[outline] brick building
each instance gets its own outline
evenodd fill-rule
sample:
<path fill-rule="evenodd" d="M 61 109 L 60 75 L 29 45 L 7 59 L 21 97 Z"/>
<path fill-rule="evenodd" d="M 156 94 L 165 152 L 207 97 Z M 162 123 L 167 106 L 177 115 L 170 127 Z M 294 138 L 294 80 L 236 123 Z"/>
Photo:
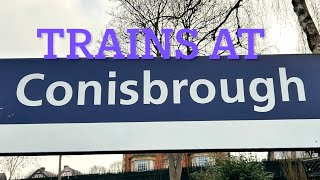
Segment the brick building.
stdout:
<path fill-rule="evenodd" d="M 126 172 L 137 172 L 162 169 L 168 168 L 168 161 L 167 157 L 165 153 L 145 153 L 143 154 L 124 154 L 123 157 L 123 170 Z M 225 154 L 221 153 L 184 153 L 182 163 L 183 163 L 183 167 L 198 166 L 203 166 L 209 161 L 213 161 L 217 158 L 219 158 L 223 156 Z"/>

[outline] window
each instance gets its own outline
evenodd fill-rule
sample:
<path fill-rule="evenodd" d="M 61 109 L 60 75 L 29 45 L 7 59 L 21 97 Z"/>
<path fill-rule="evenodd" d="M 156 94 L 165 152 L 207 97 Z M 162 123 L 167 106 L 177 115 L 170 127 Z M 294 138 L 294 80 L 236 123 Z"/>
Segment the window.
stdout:
<path fill-rule="evenodd" d="M 167 159 L 164 161 L 164 165 L 163 168 L 168 169 L 169 167 L 169 163 Z"/>
<path fill-rule="evenodd" d="M 45 178 L 45 177 L 42 173 L 38 172 L 32 177 L 30 178 Z"/>
<path fill-rule="evenodd" d="M 206 156 L 196 156 L 195 159 L 195 164 L 193 165 L 198 166 L 205 166 L 206 165 L 208 161 L 208 157 Z"/>
<path fill-rule="evenodd" d="M 155 169 L 154 168 L 154 161 L 152 160 L 134 160 L 133 163 L 133 168 L 132 170 L 137 172 L 141 172 L 151 170 Z"/>
<path fill-rule="evenodd" d="M 136 161 L 136 167 L 138 168 L 136 168 L 138 172 L 147 171 L 148 169 L 148 165 L 146 160 L 140 160 Z"/>
<path fill-rule="evenodd" d="M 65 177 L 66 176 L 72 176 L 73 174 L 69 171 L 63 171 L 65 172 L 61 173 L 61 176 Z"/>

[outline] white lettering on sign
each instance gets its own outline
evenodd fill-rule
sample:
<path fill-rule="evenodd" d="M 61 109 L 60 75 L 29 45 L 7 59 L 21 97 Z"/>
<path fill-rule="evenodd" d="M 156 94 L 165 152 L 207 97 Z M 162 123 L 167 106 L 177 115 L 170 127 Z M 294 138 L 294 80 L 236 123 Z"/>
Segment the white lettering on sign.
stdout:
<path fill-rule="evenodd" d="M 17 87 L 17 92 L 16 90 L 17 98 L 20 102 L 21 103 L 27 106 L 41 106 L 42 104 L 42 100 L 31 100 L 26 97 L 25 92 L 26 85 L 32 80 L 44 80 L 44 74 L 36 73 L 25 76 L 21 79 Z"/>
<path fill-rule="evenodd" d="M 213 102 L 216 97 L 217 87 L 212 81 L 205 79 L 199 79 L 192 82 L 186 79 L 182 80 L 172 80 L 172 89 L 169 88 L 168 83 L 158 79 L 151 79 L 151 70 L 143 70 L 143 83 L 136 80 L 127 80 L 118 84 L 116 80 L 116 71 L 110 71 L 108 85 L 106 86 L 97 81 L 79 81 L 77 89 L 74 89 L 68 82 L 62 81 L 58 81 L 54 82 L 47 87 L 45 95 L 47 102 L 53 106 L 63 106 L 69 103 L 74 98 L 77 98 L 77 105 L 82 106 L 88 103 L 92 103 L 97 106 L 102 104 L 113 105 L 132 105 L 136 104 L 141 96 L 143 98 L 141 102 L 147 105 L 151 104 L 160 105 L 168 101 L 168 98 L 173 97 L 169 100 L 174 104 L 180 104 L 184 103 L 181 94 L 189 94 L 191 100 L 199 104 L 205 104 Z M 260 104 L 253 104 L 253 110 L 257 112 L 268 112 L 275 108 L 276 102 L 274 82 L 274 78 L 254 78 L 249 84 L 248 91 L 251 99 Z M 45 79 L 45 75 L 40 73 L 36 73 L 27 75 L 21 79 L 17 86 L 16 95 L 19 102 L 26 106 L 43 106 L 43 98 L 38 93 L 36 98 L 25 91 L 30 86 L 34 86 L 38 87 Z M 279 70 L 280 87 L 281 91 L 282 101 L 290 101 L 289 96 L 289 84 L 296 85 L 296 88 L 299 101 L 306 101 L 305 90 L 303 81 L 297 77 L 287 77 L 286 68 L 280 67 Z M 236 83 L 236 94 L 231 96 L 229 93 L 228 84 L 228 79 L 220 79 L 220 85 L 221 99 L 226 103 L 245 103 L 246 101 L 244 84 L 243 79 L 237 79 L 231 83 Z M 86 102 L 87 88 L 93 88 L 93 101 Z M 63 98 L 57 99 L 55 95 L 58 88 L 64 89 Z M 102 98 L 102 94 L 106 89 L 108 97 L 106 103 Z M 143 85 L 143 92 L 138 92 L 136 87 Z M 257 89 L 265 89 L 264 94 Z M 76 97 L 74 97 L 73 92 L 78 92 Z M 120 86 L 120 92 L 116 91 Z M 122 98 L 124 94 L 127 98 Z M 153 89 L 157 90 L 155 94 Z M 202 89 L 201 93 L 199 89 Z"/>

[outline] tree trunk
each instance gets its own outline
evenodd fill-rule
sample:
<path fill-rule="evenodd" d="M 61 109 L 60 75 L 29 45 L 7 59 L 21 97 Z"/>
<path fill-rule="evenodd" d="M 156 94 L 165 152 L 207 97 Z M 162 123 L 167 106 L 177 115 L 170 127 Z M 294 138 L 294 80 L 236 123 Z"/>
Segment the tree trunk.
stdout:
<path fill-rule="evenodd" d="M 169 172 L 170 180 L 179 180 L 181 179 L 182 167 L 182 163 L 183 153 L 168 153 L 169 168 Z"/>
<path fill-rule="evenodd" d="M 292 4 L 294 8 L 294 11 L 298 17 L 298 20 L 301 27 L 305 33 L 307 37 L 307 40 L 309 48 L 314 54 L 320 54 L 320 35 L 314 22 L 310 14 L 307 6 L 305 0 L 292 0 Z"/>
<path fill-rule="evenodd" d="M 267 157 L 267 161 L 269 161 L 273 160 L 272 156 L 273 152 L 272 151 L 268 151 Z"/>
<path fill-rule="evenodd" d="M 305 33 L 307 37 L 307 40 L 309 48 L 312 52 L 314 54 L 320 54 L 320 34 L 311 16 L 307 6 L 305 0 L 292 0 L 292 4 L 294 8 L 294 11 L 298 17 L 298 20 L 301 27 Z M 320 150 L 317 151 L 319 158 L 320 156 Z"/>
<path fill-rule="evenodd" d="M 58 180 L 61 180 L 61 165 L 62 159 L 62 155 L 59 155 L 59 161 L 58 165 L 59 163 L 58 172 Z"/>

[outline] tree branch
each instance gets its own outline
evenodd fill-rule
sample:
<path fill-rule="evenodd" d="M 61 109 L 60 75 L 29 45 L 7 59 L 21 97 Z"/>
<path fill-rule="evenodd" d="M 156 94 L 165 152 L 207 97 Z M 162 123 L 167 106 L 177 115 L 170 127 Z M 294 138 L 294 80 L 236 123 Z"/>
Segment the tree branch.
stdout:
<path fill-rule="evenodd" d="M 235 10 L 240 7 L 240 3 L 244 0 L 238 0 L 236 4 L 231 8 L 230 9 L 223 21 L 221 22 L 220 23 L 218 26 L 213 29 L 209 31 L 198 41 L 197 46 L 209 36 L 209 35 L 213 35 L 214 38 L 215 36 L 215 35 L 220 27 L 222 27 L 223 23 L 224 25 L 228 19 L 234 10 Z"/>

